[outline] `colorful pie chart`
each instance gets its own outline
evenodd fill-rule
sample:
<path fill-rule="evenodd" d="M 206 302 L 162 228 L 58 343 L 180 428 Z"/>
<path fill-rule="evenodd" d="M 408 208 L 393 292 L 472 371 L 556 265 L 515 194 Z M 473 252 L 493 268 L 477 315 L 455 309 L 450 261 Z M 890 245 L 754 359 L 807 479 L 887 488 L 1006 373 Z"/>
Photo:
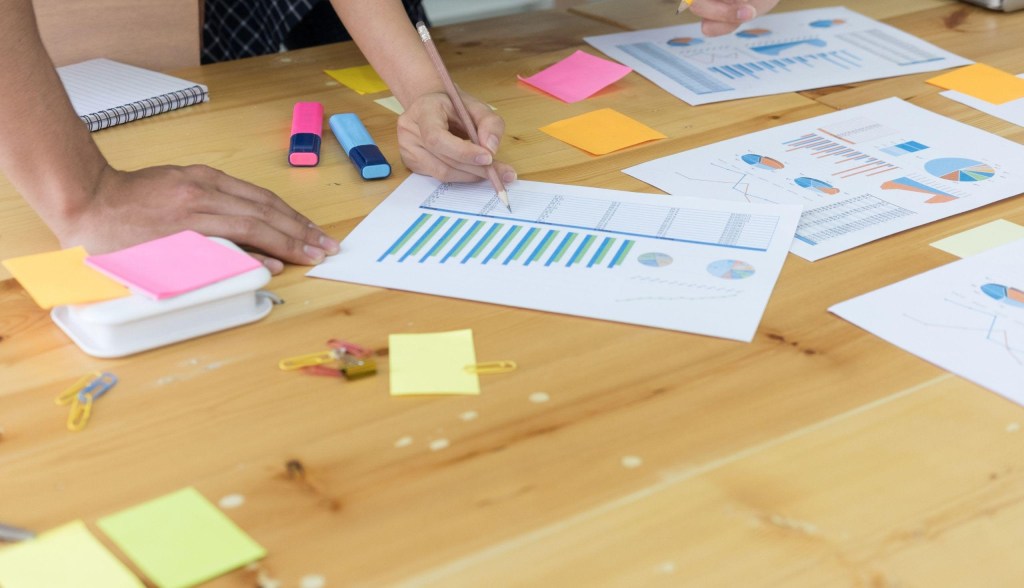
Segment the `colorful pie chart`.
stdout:
<path fill-rule="evenodd" d="M 928 161 L 925 165 L 925 169 L 929 174 L 942 179 L 959 182 L 975 182 L 985 180 L 994 176 L 996 172 L 990 165 L 975 160 L 963 158 L 941 158 Z"/>
<path fill-rule="evenodd" d="M 700 44 L 704 42 L 702 38 L 684 37 L 670 39 L 667 43 L 668 45 L 678 47 L 686 47 Z"/>
<path fill-rule="evenodd" d="M 813 178 L 805 177 L 799 177 L 794 180 L 795 184 L 806 189 L 829 195 L 834 195 L 840 192 L 840 190 L 825 182 Z"/>
<path fill-rule="evenodd" d="M 754 28 L 738 32 L 736 36 L 743 38 L 755 38 L 764 37 L 769 35 L 773 32 L 771 30 L 762 28 Z"/>
<path fill-rule="evenodd" d="M 846 21 L 842 19 L 826 19 L 824 20 L 819 20 L 811 22 L 809 26 L 816 28 L 830 28 L 834 26 L 844 25 Z"/>
<path fill-rule="evenodd" d="M 673 258 L 667 254 L 656 252 L 643 253 L 637 258 L 638 262 L 645 266 L 654 267 L 664 267 L 669 265 L 673 262 Z"/>
<path fill-rule="evenodd" d="M 784 164 L 772 158 L 755 154 L 746 154 L 741 157 L 741 160 L 750 165 L 761 169 L 772 170 L 784 169 Z"/>
<path fill-rule="evenodd" d="M 707 271 L 712 275 L 724 279 L 732 280 L 745 279 L 754 275 L 756 270 L 753 266 L 743 261 L 726 259 L 713 262 L 707 266 Z"/>

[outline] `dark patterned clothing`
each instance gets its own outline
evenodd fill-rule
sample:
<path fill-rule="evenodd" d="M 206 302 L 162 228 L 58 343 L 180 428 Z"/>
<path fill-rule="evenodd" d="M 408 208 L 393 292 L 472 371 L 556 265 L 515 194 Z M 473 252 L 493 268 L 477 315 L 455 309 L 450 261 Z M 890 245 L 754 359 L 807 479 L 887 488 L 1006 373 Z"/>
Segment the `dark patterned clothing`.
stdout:
<path fill-rule="evenodd" d="M 335 14 L 328 0 L 205 0 L 203 34 L 202 63 L 209 63 L 278 52 L 282 47 L 297 48 L 351 39 Z M 421 0 L 402 0 L 411 21 L 426 20 Z"/>

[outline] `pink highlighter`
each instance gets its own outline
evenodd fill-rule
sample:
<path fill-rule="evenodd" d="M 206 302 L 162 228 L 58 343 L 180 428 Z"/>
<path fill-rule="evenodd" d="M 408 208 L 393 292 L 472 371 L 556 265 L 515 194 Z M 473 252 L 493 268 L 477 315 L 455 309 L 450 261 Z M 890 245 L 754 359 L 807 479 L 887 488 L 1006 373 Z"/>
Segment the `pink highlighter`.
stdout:
<path fill-rule="evenodd" d="M 301 167 L 318 165 L 323 122 L 323 105 L 318 102 L 299 102 L 294 105 L 288 160 L 291 165 Z"/>

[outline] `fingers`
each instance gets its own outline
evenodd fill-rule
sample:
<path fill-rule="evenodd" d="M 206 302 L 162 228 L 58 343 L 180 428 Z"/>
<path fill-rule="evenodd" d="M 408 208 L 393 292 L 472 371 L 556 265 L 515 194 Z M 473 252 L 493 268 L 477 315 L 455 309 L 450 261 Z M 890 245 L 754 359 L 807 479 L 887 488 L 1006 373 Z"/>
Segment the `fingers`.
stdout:
<path fill-rule="evenodd" d="M 265 267 L 269 270 L 272 275 L 276 275 L 282 272 L 284 268 L 284 264 L 279 260 L 254 252 L 246 252 L 252 257 L 260 262 Z"/>
<path fill-rule="evenodd" d="M 757 17 L 758 13 L 756 8 L 744 0 L 697 0 L 691 7 L 691 12 L 702 19 L 702 34 L 709 36 L 717 36 L 730 33 L 737 29 L 740 25 Z"/>

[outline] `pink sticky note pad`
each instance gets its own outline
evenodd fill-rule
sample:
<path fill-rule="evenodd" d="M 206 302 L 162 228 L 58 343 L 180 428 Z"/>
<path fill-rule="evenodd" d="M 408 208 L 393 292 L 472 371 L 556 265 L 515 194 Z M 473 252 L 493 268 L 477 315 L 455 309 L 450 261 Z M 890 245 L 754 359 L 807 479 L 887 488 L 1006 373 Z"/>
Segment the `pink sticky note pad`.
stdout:
<path fill-rule="evenodd" d="M 518 76 L 520 80 L 568 103 L 578 102 L 591 96 L 600 90 L 617 81 L 632 71 L 629 67 L 597 57 L 578 50 L 573 55 L 528 78 Z"/>
<path fill-rule="evenodd" d="M 112 253 L 87 257 L 86 263 L 108 276 L 133 290 L 155 299 L 164 299 L 183 294 L 260 267 L 261 263 L 246 254 L 220 244 L 194 231 L 184 231 L 179 233 L 158 239 Z"/>

